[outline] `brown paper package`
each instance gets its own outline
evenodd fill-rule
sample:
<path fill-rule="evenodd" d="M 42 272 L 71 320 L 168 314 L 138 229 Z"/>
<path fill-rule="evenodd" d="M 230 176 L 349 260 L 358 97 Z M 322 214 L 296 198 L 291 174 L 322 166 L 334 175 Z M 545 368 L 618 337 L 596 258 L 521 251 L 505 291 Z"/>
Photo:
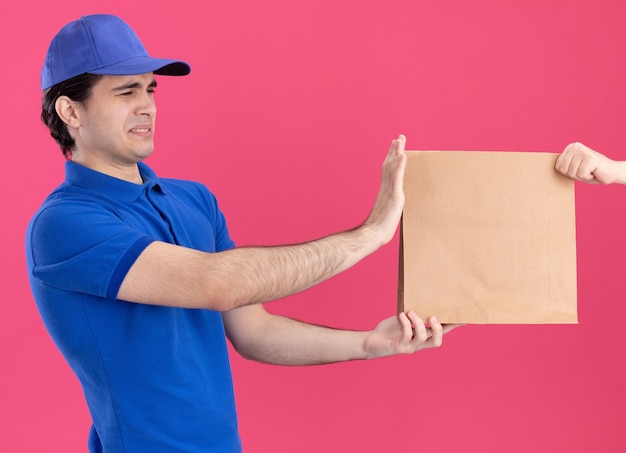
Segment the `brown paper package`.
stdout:
<path fill-rule="evenodd" d="M 573 181 L 558 174 L 553 168 L 558 154 L 534 152 L 457 151 L 406 151 L 408 158 L 404 184 L 406 200 L 401 224 L 398 311 L 414 310 L 424 320 L 434 315 L 442 323 L 499 324 L 577 324 L 575 200 Z"/>

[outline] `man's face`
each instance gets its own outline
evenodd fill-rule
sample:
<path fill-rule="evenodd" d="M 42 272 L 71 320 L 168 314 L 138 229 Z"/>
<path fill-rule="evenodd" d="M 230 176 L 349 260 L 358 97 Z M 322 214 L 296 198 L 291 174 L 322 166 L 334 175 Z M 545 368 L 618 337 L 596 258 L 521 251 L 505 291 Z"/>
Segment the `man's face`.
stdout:
<path fill-rule="evenodd" d="M 73 135 L 75 139 L 77 151 L 81 158 L 97 167 L 103 164 L 108 165 L 123 166 L 136 163 L 146 158 L 153 152 L 154 146 L 153 138 L 155 129 L 156 107 L 154 100 L 154 92 L 156 82 L 152 73 L 128 76 L 103 76 L 92 88 L 92 93 L 89 99 L 78 107 L 80 123 Z"/>

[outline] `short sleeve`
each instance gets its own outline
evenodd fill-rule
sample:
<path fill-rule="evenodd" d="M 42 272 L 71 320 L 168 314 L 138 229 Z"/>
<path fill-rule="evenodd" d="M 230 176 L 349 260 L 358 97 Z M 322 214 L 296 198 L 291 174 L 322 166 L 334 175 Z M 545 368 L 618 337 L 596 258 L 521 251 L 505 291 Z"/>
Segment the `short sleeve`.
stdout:
<path fill-rule="evenodd" d="M 29 226 L 26 239 L 28 260 L 31 274 L 45 285 L 61 290 L 70 291 L 111 298 L 115 297 L 126 274 L 136 259 L 154 239 L 133 228 L 116 216 L 114 212 L 98 204 L 82 201 L 51 204 L 36 214 Z"/>

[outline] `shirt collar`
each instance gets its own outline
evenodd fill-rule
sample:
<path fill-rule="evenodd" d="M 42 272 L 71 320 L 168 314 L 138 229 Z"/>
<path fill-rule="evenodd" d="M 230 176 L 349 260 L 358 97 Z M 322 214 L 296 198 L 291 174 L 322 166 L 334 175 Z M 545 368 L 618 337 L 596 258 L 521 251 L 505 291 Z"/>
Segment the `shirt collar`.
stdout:
<path fill-rule="evenodd" d="M 159 179 L 152 169 L 142 162 L 137 164 L 141 176 L 144 182 L 143 184 L 136 184 L 101 173 L 71 161 L 65 161 L 66 182 L 68 184 L 104 194 L 117 200 L 130 202 L 135 200 L 145 191 L 154 189 L 162 193 L 165 193 L 161 186 Z"/>

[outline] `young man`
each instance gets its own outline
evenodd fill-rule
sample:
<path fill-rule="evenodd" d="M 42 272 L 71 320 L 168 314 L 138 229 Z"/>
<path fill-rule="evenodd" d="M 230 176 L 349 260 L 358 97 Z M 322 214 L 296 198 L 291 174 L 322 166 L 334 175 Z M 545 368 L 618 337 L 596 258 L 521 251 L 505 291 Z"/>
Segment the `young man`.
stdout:
<path fill-rule="evenodd" d="M 611 184 L 615 183 L 622 184 L 626 184 L 626 162 L 613 160 L 590 148 L 581 143 L 576 142 L 568 145 L 557 159 L 555 167 L 558 172 L 573 179 L 593 184 Z"/>
<path fill-rule="evenodd" d="M 156 111 L 154 97 L 155 75 L 185 75 L 191 70 L 185 62 L 151 58 L 131 28 L 114 15 L 86 16 L 65 26 L 51 42 L 42 73 L 43 105 L 42 117 L 66 157 L 66 179 L 45 201 L 29 225 L 27 236 L 27 262 L 33 293 L 46 327 L 81 382 L 93 421 L 88 444 L 91 452 L 235 452 L 241 450 L 226 343 L 226 336 L 244 357 L 263 362 L 288 365 L 317 364 L 402 354 L 441 345 L 443 334 L 453 328 L 430 318 L 427 325 L 413 312 L 385 319 L 371 332 L 333 330 L 269 314 L 261 303 L 299 292 L 344 271 L 392 239 L 403 209 L 404 136 L 393 141 L 383 164 L 380 191 L 368 219 L 358 228 L 294 246 L 235 248 L 213 194 L 196 182 L 159 178 L 142 161 L 152 153 Z"/>

